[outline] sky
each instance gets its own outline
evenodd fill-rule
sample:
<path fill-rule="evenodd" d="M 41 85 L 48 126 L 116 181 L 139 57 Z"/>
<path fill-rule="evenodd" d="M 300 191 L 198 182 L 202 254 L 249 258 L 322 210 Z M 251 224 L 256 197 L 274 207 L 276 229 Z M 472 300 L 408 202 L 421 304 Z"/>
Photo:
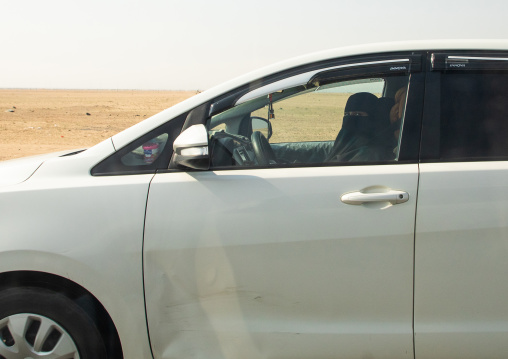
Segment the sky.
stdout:
<path fill-rule="evenodd" d="M 409 1 L 379 0 L 255 0 L 122 0 L 0 0 L 1 19 L 0 24 L 0 88 L 117 89 L 170 90 L 203 90 L 263 66 L 292 57 L 342 46 L 399 40 L 481 38 L 508 39 L 508 0 L 461 1 L 447 0 Z"/>

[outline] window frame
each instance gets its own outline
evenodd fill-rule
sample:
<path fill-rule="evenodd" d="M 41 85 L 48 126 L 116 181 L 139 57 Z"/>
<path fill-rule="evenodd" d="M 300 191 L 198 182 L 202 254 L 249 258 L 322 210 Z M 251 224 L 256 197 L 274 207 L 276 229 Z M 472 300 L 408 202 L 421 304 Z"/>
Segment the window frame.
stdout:
<path fill-rule="evenodd" d="M 385 78 L 391 75 L 402 74 L 409 74 L 409 85 L 404 122 L 401 132 L 401 139 L 398 161 L 361 162 L 327 163 L 314 163 L 280 164 L 276 166 L 235 166 L 214 167 L 209 170 L 235 170 L 269 168 L 320 167 L 335 166 L 400 164 L 417 163 L 419 157 L 421 130 L 421 117 L 423 106 L 423 97 L 425 80 L 422 68 L 423 51 L 402 54 L 390 55 L 374 55 L 370 57 L 363 56 L 359 58 L 332 68 L 312 69 L 313 73 L 306 82 L 307 84 L 321 80 L 337 82 L 350 79 L 358 79 L 372 77 L 381 77 Z M 292 79 L 297 76 L 299 81 L 306 76 L 299 75 L 289 76 L 276 82 L 259 87 L 248 93 L 244 93 L 240 96 L 235 98 L 229 106 L 225 106 L 221 101 L 234 98 L 232 94 L 227 94 L 220 100 L 211 104 L 211 110 L 207 120 L 207 124 L 212 116 L 231 108 L 248 100 L 263 96 L 270 92 L 285 89 L 281 85 L 294 86 L 300 84 Z M 257 96 L 248 96 L 252 92 Z M 405 65 L 403 69 L 400 65 Z M 221 107 L 221 111 L 216 110 Z"/>
<path fill-rule="evenodd" d="M 506 156 L 476 157 L 465 157 L 441 158 L 441 82 L 443 75 L 455 73 L 469 73 L 473 74 L 484 73 L 504 73 L 508 75 L 508 51 L 481 51 L 477 50 L 465 51 L 428 51 L 427 58 L 425 85 L 425 104 L 423 110 L 422 133 L 420 155 L 420 163 L 473 162 L 508 161 L 508 153 Z"/>
<path fill-rule="evenodd" d="M 173 143 L 176 138 L 181 132 L 188 114 L 185 113 L 170 120 L 133 141 L 101 161 L 90 170 L 91 176 L 111 176 L 126 175 L 147 174 L 156 173 L 157 170 L 168 168 L 169 163 L 173 153 Z M 136 166 L 136 165 L 131 166 L 125 165 L 121 162 L 122 157 L 156 137 L 163 133 L 168 133 L 168 138 L 163 150 L 154 162 L 150 164 Z"/>

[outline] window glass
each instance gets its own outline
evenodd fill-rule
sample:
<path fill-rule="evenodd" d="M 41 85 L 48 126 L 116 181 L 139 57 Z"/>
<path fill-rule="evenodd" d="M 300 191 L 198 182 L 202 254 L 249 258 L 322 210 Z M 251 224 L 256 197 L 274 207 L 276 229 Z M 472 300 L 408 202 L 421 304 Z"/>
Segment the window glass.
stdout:
<path fill-rule="evenodd" d="M 440 134 L 441 159 L 489 158 L 508 157 L 508 96 L 508 75 L 497 73 L 447 73 L 441 75 Z"/>
<path fill-rule="evenodd" d="M 213 130 L 217 130 L 215 131 L 222 130 L 226 130 L 226 124 L 224 123 L 220 123 L 222 124 L 219 124 L 212 129 Z"/>
<path fill-rule="evenodd" d="M 146 166 L 150 165 L 155 162 L 155 161 L 163 151 L 167 142 L 168 138 L 168 134 L 164 133 L 160 135 L 151 139 L 142 145 L 136 148 L 129 152 L 125 155 L 121 157 L 121 161 L 123 165 L 130 166 Z"/>
<path fill-rule="evenodd" d="M 354 162 L 380 162 L 397 160 L 409 78 L 408 76 L 392 76 L 384 78 L 376 77 L 294 87 L 248 101 L 212 117 L 209 121 L 212 167 L 231 166 L 260 166 L 295 165 Z M 386 93 L 387 87 L 397 89 L 390 94 Z"/>
<path fill-rule="evenodd" d="M 168 168 L 169 161 L 173 152 L 172 146 L 173 142 L 180 133 L 187 114 L 184 114 L 167 122 L 163 125 L 153 130 L 129 144 L 95 166 L 91 171 L 92 175 L 107 175 L 130 174 L 150 172 L 154 172 L 158 169 L 163 169 Z"/>

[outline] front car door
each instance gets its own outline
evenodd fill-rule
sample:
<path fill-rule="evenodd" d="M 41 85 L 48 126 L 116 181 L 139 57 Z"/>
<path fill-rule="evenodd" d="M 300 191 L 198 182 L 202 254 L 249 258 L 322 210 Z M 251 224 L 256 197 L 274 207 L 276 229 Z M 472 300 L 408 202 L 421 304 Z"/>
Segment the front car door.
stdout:
<path fill-rule="evenodd" d="M 508 215 L 508 53 L 476 52 L 437 52 L 432 54 L 426 88 L 426 104 L 423 128 L 422 157 L 416 230 L 415 259 L 415 354 L 417 359 L 430 358 L 505 358 L 508 351 Z"/>
<path fill-rule="evenodd" d="M 151 183 L 145 222 L 144 268 L 147 316 L 154 358 L 194 357 L 199 358 L 413 358 L 413 266 L 414 226 L 418 176 L 417 156 L 423 83 L 418 55 L 402 54 L 391 57 L 355 59 L 343 65 L 288 77 L 247 94 L 222 110 L 205 117 L 210 136 L 211 169 L 202 171 L 172 169 L 158 173 Z M 272 128 L 258 131 L 268 120 Z"/>

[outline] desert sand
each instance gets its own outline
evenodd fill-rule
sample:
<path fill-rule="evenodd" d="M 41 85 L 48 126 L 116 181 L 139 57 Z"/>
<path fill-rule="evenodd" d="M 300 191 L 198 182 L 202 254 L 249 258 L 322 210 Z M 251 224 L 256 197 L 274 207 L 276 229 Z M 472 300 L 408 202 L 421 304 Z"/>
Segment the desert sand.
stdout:
<path fill-rule="evenodd" d="M 165 109 L 194 95 L 196 91 L 162 91 L 102 90 L 38 90 L 0 89 L 0 161 L 51 152 L 90 147 L 135 124 Z"/>

